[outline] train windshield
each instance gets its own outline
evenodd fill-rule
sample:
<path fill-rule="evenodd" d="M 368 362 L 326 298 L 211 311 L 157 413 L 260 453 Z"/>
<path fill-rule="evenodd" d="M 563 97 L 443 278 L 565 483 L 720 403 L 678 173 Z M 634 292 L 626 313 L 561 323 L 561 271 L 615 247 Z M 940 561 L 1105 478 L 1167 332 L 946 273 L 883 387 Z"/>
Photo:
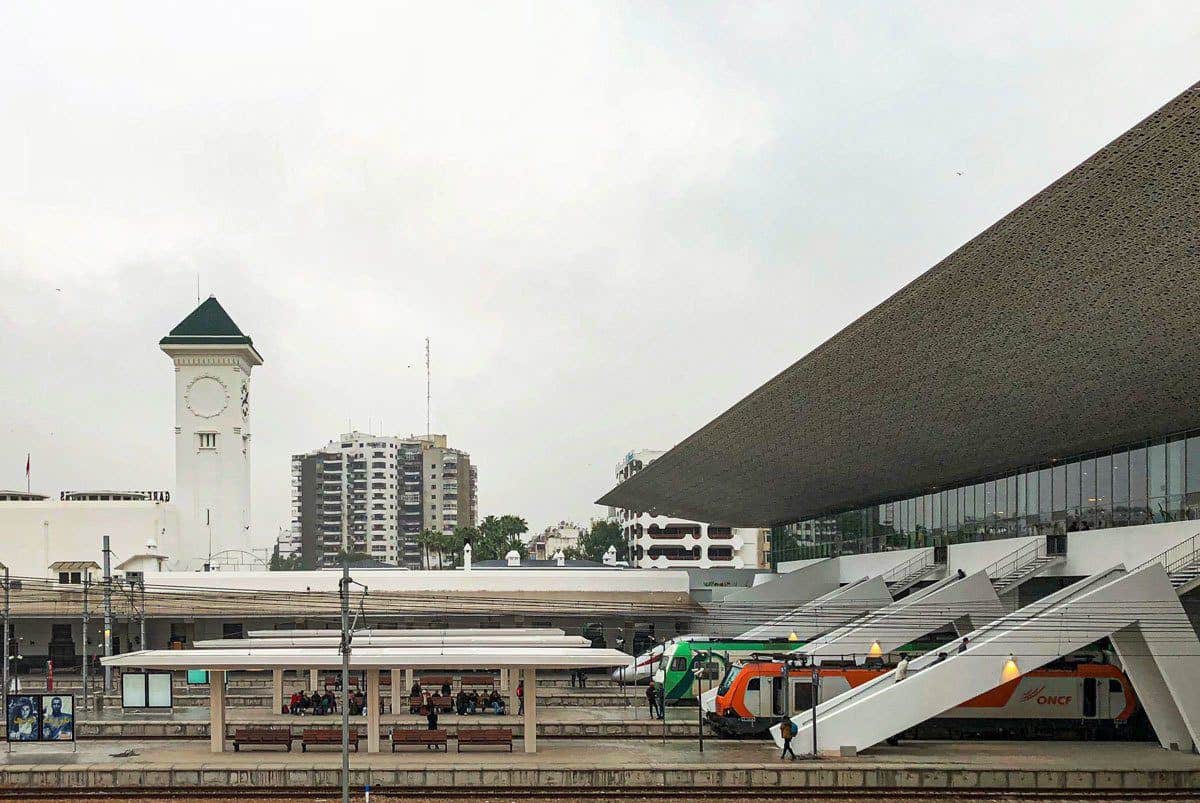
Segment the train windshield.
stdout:
<path fill-rule="evenodd" d="M 717 692 L 718 696 L 724 695 L 729 690 L 737 676 L 743 668 L 740 664 L 730 667 L 727 671 L 718 688 Z"/>

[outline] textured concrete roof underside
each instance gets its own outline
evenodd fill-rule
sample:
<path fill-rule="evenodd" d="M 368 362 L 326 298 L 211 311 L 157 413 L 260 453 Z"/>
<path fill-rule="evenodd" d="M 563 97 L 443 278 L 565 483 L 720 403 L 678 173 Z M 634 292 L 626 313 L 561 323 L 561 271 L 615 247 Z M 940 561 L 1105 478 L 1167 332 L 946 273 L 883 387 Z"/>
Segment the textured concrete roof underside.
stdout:
<path fill-rule="evenodd" d="M 602 504 L 736 525 L 769 525 L 910 495 L 1200 424 L 1200 364 L 1197 360 L 1200 290 L 1200 86 L 1196 84 L 598 501 Z"/>

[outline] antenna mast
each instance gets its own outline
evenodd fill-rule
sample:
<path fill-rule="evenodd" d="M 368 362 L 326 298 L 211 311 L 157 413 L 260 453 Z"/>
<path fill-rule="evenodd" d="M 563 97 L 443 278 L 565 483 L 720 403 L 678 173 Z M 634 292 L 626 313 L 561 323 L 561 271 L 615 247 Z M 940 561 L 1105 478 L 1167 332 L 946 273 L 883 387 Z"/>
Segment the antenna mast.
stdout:
<path fill-rule="evenodd" d="M 430 346 L 430 338 L 426 336 L 425 343 L 425 356 L 427 380 L 426 406 L 427 430 L 427 440 L 431 438 L 431 369 Z"/>

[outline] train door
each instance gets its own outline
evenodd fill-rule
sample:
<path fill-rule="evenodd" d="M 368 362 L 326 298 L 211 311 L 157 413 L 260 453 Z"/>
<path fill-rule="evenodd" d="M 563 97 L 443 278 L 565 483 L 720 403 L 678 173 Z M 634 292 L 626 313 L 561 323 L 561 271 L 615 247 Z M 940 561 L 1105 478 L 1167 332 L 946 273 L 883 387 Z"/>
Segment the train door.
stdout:
<path fill-rule="evenodd" d="M 774 677 L 770 679 L 771 689 L 771 715 L 774 717 L 782 717 L 786 712 L 787 699 L 783 679 L 780 677 Z"/>
<path fill-rule="evenodd" d="M 1083 679 L 1082 700 L 1082 715 L 1084 719 L 1092 719 L 1105 716 L 1100 711 L 1100 704 L 1102 699 L 1107 709 L 1108 694 L 1100 695 L 1096 678 L 1087 677 Z"/>
<path fill-rule="evenodd" d="M 763 676 L 756 676 L 748 680 L 745 693 L 745 705 L 751 716 L 758 717 L 769 717 L 771 712 L 770 701 L 770 687 L 767 683 L 764 701 Z"/>
<path fill-rule="evenodd" d="M 1107 688 L 1108 692 L 1107 697 L 1108 709 L 1106 718 L 1114 718 L 1121 714 L 1125 709 L 1126 703 L 1125 689 L 1121 681 L 1117 679 L 1109 679 L 1107 682 Z"/>

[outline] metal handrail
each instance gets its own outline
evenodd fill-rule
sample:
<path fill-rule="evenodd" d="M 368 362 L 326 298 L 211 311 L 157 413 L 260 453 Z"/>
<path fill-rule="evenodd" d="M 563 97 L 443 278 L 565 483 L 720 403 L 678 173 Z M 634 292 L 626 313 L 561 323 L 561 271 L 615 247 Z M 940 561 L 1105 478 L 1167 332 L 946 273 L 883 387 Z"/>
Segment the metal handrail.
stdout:
<path fill-rule="evenodd" d="M 1165 567 L 1168 575 L 1196 560 L 1200 551 L 1200 532 L 1154 556 L 1135 567 L 1134 572 L 1155 563 L 1162 563 Z M 1172 560 L 1169 556 L 1176 551 L 1186 548 L 1181 556 Z"/>
<path fill-rule="evenodd" d="M 1025 545 L 1002 557 L 985 567 L 984 572 L 991 579 L 998 580 L 1009 574 L 1010 568 L 1014 570 L 1020 566 L 1024 555 L 1032 550 L 1033 556 L 1026 561 L 1030 563 L 1043 555 L 1046 550 L 1046 542 L 1044 538 L 1039 538 L 1031 543 Z"/>
<path fill-rule="evenodd" d="M 917 569 L 933 565 L 933 553 L 929 550 L 923 550 L 922 553 L 910 559 L 888 571 L 882 574 L 882 578 L 885 584 L 903 579 L 914 573 Z"/>

